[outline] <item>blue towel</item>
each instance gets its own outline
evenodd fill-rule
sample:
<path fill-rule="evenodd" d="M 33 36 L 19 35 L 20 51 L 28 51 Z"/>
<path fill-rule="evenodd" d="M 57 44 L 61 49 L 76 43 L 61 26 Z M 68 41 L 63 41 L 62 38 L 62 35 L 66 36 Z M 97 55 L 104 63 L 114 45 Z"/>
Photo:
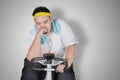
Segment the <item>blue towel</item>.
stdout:
<path fill-rule="evenodd" d="M 59 34 L 60 32 L 60 25 L 56 20 L 52 20 L 52 27 L 53 31 L 55 34 Z M 42 34 L 40 38 L 41 38 L 41 44 L 43 44 L 48 41 L 48 39 L 46 35 Z M 38 31 L 37 27 L 35 25 L 34 30 L 36 34 Z"/>

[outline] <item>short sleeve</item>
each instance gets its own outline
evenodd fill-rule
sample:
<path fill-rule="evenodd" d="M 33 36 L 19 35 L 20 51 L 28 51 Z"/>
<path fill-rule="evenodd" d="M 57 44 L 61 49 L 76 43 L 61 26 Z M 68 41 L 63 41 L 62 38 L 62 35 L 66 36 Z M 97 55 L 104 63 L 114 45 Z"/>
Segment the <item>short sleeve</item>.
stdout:
<path fill-rule="evenodd" d="M 34 39 L 35 35 L 34 31 L 32 30 L 31 30 L 27 38 L 26 37 L 25 46 L 25 54 L 27 54 L 30 47 Z"/>
<path fill-rule="evenodd" d="M 79 43 L 79 42 L 73 31 L 69 25 L 62 20 L 58 20 L 58 22 L 60 25 L 60 35 L 63 45 L 66 47 L 70 45 Z"/>

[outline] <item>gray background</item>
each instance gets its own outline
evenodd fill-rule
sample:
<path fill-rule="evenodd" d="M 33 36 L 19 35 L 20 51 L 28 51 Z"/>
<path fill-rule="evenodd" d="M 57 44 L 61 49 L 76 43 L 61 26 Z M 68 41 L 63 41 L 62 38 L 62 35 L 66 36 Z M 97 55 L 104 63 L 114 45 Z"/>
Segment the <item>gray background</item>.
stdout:
<path fill-rule="evenodd" d="M 120 35 L 119 37 L 120 31 L 120 0 L 0 0 L 0 80 L 20 80 L 21 72 L 23 65 L 23 61 L 25 56 L 24 49 L 25 40 L 30 30 L 33 28 L 34 24 L 32 16 L 32 12 L 35 7 L 43 5 L 43 6 L 47 6 L 52 12 L 53 18 L 60 18 L 65 20 L 71 26 L 78 38 L 80 42 L 76 50 L 74 64 L 74 68 L 77 80 L 120 80 Z"/>

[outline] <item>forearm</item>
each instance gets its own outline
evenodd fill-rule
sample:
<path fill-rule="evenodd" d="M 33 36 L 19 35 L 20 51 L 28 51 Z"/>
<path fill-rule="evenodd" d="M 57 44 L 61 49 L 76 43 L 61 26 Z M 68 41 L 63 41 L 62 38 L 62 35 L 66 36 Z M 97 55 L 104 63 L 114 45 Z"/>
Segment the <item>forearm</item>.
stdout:
<path fill-rule="evenodd" d="M 34 39 L 32 44 L 29 49 L 26 57 L 29 61 L 33 58 L 38 57 L 40 57 L 41 51 L 41 45 L 40 41 L 41 43 L 40 36 L 37 34 Z"/>
<path fill-rule="evenodd" d="M 70 67 L 73 62 L 74 58 L 75 46 L 75 44 L 71 45 L 66 48 L 66 54 L 65 58 L 66 58 L 68 65 L 68 69 Z"/>

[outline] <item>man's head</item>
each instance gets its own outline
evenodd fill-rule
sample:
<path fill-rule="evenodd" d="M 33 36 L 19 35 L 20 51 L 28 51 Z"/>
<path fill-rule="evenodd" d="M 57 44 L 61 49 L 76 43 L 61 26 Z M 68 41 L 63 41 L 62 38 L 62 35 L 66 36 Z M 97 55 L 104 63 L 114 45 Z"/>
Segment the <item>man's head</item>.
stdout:
<path fill-rule="evenodd" d="M 48 35 L 51 29 L 51 14 L 49 10 L 50 9 L 48 9 L 45 7 L 42 6 L 40 7 L 35 8 L 35 9 L 32 14 L 34 19 L 34 21 L 38 30 L 41 28 L 39 27 L 43 27 L 45 29 L 46 35 Z"/>

